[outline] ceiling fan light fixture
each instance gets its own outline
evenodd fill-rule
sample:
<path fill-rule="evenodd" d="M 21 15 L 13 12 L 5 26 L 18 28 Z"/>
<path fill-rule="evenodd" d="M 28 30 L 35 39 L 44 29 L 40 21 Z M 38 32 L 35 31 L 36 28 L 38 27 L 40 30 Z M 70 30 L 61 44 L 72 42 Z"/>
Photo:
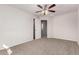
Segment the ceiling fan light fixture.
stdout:
<path fill-rule="evenodd" d="M 44 10 L 41 12 L 43 15 L 47 15 L 48 14 L 48 10 Z"/>
<path fill-rule="evenodd" d="M 45 10 L 45 15 L 49 14 L 48 13 L 48 10 Z"/>
<path fill-rule="evenodd" d="M 40 13 L 44 14 L 44 10 Z"/>

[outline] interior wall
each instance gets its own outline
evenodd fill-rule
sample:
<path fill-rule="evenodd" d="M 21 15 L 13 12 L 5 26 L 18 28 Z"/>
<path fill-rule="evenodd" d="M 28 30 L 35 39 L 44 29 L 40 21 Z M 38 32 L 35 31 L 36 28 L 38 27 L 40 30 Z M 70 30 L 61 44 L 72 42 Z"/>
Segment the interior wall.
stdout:
<path fill-rule="evenodd" d="M 52 20 L 53 16 L 51 17 L 52 16 L 48 16 L 47 20 L 48 18 L 47 22 L 48 20 L 47 27 L 47 37 L 49 38 L 53 38 L 52 33 Z"/>
<path fill-rule="evenodd" d="M 59 38 L 59 39 L 64 39 L 64 40 L 78 41 L 79 42 L 78 38 L 79 36 L 78 36 L 78 29 L 79 29 L 79 26 L 78 26 L 79 24 L 78 24 L 79 20 L 77 20 L 79 17 L 78 17 L 79 15 L 78 15 L 79 14 L 79 10 L 78 10 L 78 13 L 77 10 L 74 11 L 71 11 L 63 14 L 60 14 L 60 15 L 56 15 L 52 17 L 51 16 L 43 16 L 43 17 L 38 18 L 39 21 L 37 23 L 39 22 L 39 24 L 41 24 L 40 20 L 47 20 L 47 36 L 48 38 Z M 37 31 L 38 33 L 36 33 L 37 36 L 39 36 L 38 38 L 41 38 L 41 26 L 40 25 L 36 24 L 38 29 L 39 28 L 40 30 Z M 38 33 L 40 33 L 38 34 Z M 40 36 L 39 36 L 40 35 Z"/>
<path fill-rule="evenodd" d="M 79 43 L 79 7 L 77 11 L 78 12 L 77 15 L 78 15 L 77 19 L 78 17 L 77 22 L 77 26 L 78 24 L 77 31 L 78 31 L 77 34 L 78 38 L 77 39 L 78 45 Z"/>
<path fill-rule="evenodd" d="M 41 37 L 41 20 L 47 20 L 47 38 L 52 38 L 52 31 L 51 33 L 52 29 L 52 26 L 51 28 L 52 25 L 51 26 L 52 23 L 51 17 L 49 16 L 45 16 L 39 17 L 40 16 L 36 17 L 35 26 L 36 26 L 35 31 L 36 29 L 35 33 L 36 31 L 36 39 L 42 38 Z"/>
<path fill-rule="evenodd" d="M 41 38 L 41 20 L 39 18 L 35 18 L 35 39 L 37 39 Z"/>
<path fill-rule="evenodd" d="M 77 39 L 77 11 L 72 11 L 74 12 L 70 12 L 60 15 L 54 16 L 52 19 L 52 37 L 54 38 L 58 38 L 67 40 L 71 40 L 76 41 Z"/>
<path fill-rule="evenodd" d="M 5 5 L 0 5 L 0 49 L 3 49 L 3 46 L 1 45 L 5 44 L 10 47 L 15 45 L 23 43 L 28 41 L 33 40 L 33 21 L 32 23 L 34 16 L 26 12 L 24 12 L 18 9 Z"/>

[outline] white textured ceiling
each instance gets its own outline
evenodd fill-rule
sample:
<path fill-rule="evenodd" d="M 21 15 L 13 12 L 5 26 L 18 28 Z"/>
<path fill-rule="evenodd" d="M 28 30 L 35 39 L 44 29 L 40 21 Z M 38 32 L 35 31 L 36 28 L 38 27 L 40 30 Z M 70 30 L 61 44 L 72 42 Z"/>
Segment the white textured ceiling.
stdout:
<path fill-rule="evenodd" d="M 56 15 L 69 12 L 72 11 L 77 10 L 77 9 L 79 5 L 77 4 L 55 4 L 57 5 L 53 8 L 51 8 L 57 12 L 53 13 L 49 13 L 52 15 Z M 34 13 L 37 11 L 42 10 L 34 4 L 15 4 L 13 5 L 9 5 L 17 8 L 18 8 L 27 12 L 29 12 L 35 15 L 40 15 L 40 13 Z M 42 6 L 43 6 L 43 5 L 42 4 Z M 48 6 L 49 6 L 49 5 L 48 4 Z"/>

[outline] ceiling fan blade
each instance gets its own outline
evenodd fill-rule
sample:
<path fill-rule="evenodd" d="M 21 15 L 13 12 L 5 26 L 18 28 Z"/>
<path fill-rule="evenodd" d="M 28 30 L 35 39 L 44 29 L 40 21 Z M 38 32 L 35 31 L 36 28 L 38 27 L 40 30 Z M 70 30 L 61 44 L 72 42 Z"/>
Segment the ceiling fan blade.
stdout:
<path fill-rule="evenodd" d="M 50 5 L 48 9 L 50 9 L 55 6 L 57 5 L 53 4 L 51 6 Z"/>
<path fill-rule="evenodd" d="M 42 9 L 44 8 L 40 5 L 36 5 L 40 8 Z"/>
<path fill-rule="evenodd" d="M 56 12 L 53 10 L 47 10 L 50 12 Z"/>
<path fill-rule="evenodd" d="M 34 13 L 38 13 L 43 11 L 37 11 Z"/>

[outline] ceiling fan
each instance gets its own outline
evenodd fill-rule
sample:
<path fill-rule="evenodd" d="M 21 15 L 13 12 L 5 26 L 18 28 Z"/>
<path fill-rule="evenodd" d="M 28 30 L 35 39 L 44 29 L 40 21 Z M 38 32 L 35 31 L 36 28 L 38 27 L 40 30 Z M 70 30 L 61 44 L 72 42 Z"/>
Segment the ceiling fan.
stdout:
<path fill-rule="evenodd" d="M 42 15 L 47 15 L 49 11 L 50 12 L 54 12 L 53 13 L 56 11 L 51 9 L 57 5 L 53 4 L 49 6 L 46 4 L 44 6 L 38 5 L 36 6 L 42 9 L 40 10 L 35 12 L 35 13 L 39 13 L 40 12 L 44 14 Z"/>

